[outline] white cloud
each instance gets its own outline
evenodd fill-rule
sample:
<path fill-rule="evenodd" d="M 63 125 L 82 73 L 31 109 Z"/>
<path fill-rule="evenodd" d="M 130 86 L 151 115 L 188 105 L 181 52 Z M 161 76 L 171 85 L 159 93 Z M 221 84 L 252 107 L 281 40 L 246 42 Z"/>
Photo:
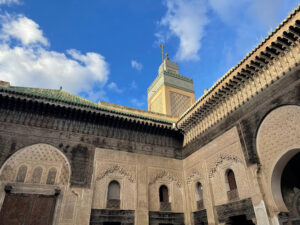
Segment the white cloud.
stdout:
<path fill-rule="evenodd" d="M 235 37 L 234 41 L 231 44 L 231 50 L 232 58 L 230 66 L 233 66 L 240 58 L 245 56 L 246 53 L 251 51 L 258 43 L 260 43 L 270 30 L 273 30 L 279 24 L 282 19 L 279 14 L 282 8 L 289 7 L 293 8 L 293 4 L 289 3 L 289 0 L 238 0 L 240 1 L 232 0 L 208 0 L 209 6 L 219 17 L 225 24 L 233 29 Z"/>
<path fill-rule="evenodd" d="M 204 34 L 205 25 L 207 25 L 209 20 L 206 14 L 207 10 L 207 6 L 206 1 L 202 0 L 164 0 L 167 9 L 166 13 L 159 23 L 162 30 L 155 34 L 159 41 L 163 42 L 167 40 L 172 36 L 176 36 L 180 40 L 178 51 L 177 49 L 176 58 L 178 60 L 184 61 L 191 60 L 198 60 L 199 58 L 198 53 L 201 47 L 201 40 Z M 162 28 L 168 28 L 166 30 Z"/>
<path fill-rule="evenodd" d="M 112 83 L 108 84 L 108 87 L 109 89 L 114 91 L 118 93 L 122 93 L 123 91 L 123 90 L 119 88 L 115 82 L 110 82 Z"/>
<path fill-rule="evenodd" d="M 278 16 L 279 9 L 283 6 L 284 0 L 238 0 L 240 1 L 232 0 L 209 0 L 209 3 L 212 8 L 226 24 L 234 27 L 239 26 L 247 22 L 252 22 L 256 24 L 256 29 L 263 28 L 277 25 L 280 22 Z"/>
<path fill-rule="evenodd" d="M 48 42 L 37 24 L 28 18 L 21 15 L 14 17 L 6 14 L 6 18 L 2 18 L 0 26 L 3 28 L 0 31 L 0 74 L 1 80 L 9 81 L 12 85 L 58 89 L 61 85 L 64 90 L 77 94 L 81 94 L 85 96 L 89 96 L 96 101 L 95 95 L 97 92 L 102 95 L 98 97 L 106 96 L 104 92 L 99 93 L 108 79 L 109 71 L 109 67 L 103 56 L 97 53 L 91 52 L 84 54 L 75 49 L 67 50 L 66 53 L 62 52 L 50 51 L 44 47 Z M 23 30 L 25 35 L 20 35 Z M 10 32 L 8 28 L 14 28 Z"/>
<path fill-rule="evenodd" d="M 209 22 L 208 15 L 209 11 L 213 12 L 211 16 L 216 15 L 228 26 L 232 28 L 237 36 L 235 42 L 231 45 L 235 45 L 236 50 L 239 57 L 249 51 L 262 39 L 261 36 L 266 36 L 266 30 L 274 29 L 283 18 L 279 15 L 283 8 L 288 12 L 297 6 L 297 1 L 291 0 L 203 0 L 163 0 L 166 6 L 167 10 L 164 16 L 159 22 L 159 26 L 160 30 L 155 35 L 158 41 L 162 43 L 167 42 L 173 35 L 179 39 L 179 47 L 176 54 L 176 60 L 199 60 L 199 51 L 201 47 L 201 40 L 205 33 L 204 29 Z"/>
<path fill-rule="evenodd" d="M 130 85 L 130 89 L 137 89 L 137 85 L 135 81 L 132 81 Z"/>
<path fill-rule="evenodd" d="M 143 69 L 143 65 L 135 60 L 131 60 L 131 64 L 132 68 L 137 69 L 135 70 L 141 71 Z"/>
<path fill-rule="evenodd" d="M 240 1 L 232 0 L 208 0 L 209 3 L 211 7 L 225 23 L 232 25 L 234 25 L 242 20 L 245 15 L 245 10 L 246 12 L 248 7 L 249 2 L 254 1 L 252 0 L 238 0 Z M 240 10 L 243 9 L 242 11 Z"/>
<path fill-rule="evenodd" d="M 144 106 L 145 102 L 143 101 L 141 101 L 135 98 L 133 98 L 132 100 L 131 98 L 131 103 L 132 103 L 134 107 L 140 107 Z"/>
<path fill-rule="evenodd" d="M 32 20 L 22 15 L 14 16 L 12 16 L 8 14 L 4 16 L 0 17 L 1 21 L 2 27 L 1 33 L 2 39 L 8 40 L 15 39 L 19 41 L 21 41 L 22 45 L 37 44 L 41 44 L 46 46 L 49 45 L 47 38 L 45 38 L 42 31 L 39 27 L 39 25 Z"/>
<path fill-rule="evenodd" d="M 20 4 L 19 0 L 0 0 L 0 5 L 2 4 L 5 5 L 3 4 L 8 5 L 15 3 L 13 4 Z"/>

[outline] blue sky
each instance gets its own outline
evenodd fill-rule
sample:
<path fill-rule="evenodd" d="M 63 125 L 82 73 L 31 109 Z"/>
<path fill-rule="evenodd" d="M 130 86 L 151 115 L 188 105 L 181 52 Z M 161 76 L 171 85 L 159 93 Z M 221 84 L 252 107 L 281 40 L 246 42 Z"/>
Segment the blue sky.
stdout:
<path fill-rule="evenodd" d="M 12 85 L 59 89 L 60 85 L 64 90 L 88 98 L 96 102 L 102 100 L 118 104 L 147 109 L 147 88 L 155 78 L 161 61 L 160 43 L 165 43 L 165 51 L 169 53 L 170 58 L 178 63 L 181 74 L 193 78 L 196 98 L 201 96 L 204 89 L 208 88 L 250 51 L 272 30 L 299 4 L 299 0 L 141 0 L 89 0 L 85 1 L 73 0 L 53 0 L 49 1 L 33 0 L 0 0 L 0 80 L 10 81 Z"/>

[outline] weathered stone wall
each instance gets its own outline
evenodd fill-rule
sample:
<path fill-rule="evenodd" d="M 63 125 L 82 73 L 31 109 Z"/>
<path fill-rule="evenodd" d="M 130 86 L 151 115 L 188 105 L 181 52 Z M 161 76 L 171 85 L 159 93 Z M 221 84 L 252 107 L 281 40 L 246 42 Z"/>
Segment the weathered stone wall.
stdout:
<path fill-rule="evenodd" d="M 219 224 L 219 217 L 217 211 L 218 206 L 225 206 L 232 203 L 228 199 L 227 195 L 228 187 L 225 175 L 227 169 L 232 169 L 235 174 L 238 190 L 239 200 L 250 199 L 253 205 L 258 224 L 269 224 L 268 216 L 274 219 L 279 211 L 285 210 L 278 191 L 274 190 L 272 180 L 276 166 L 283 156 L 291 150 L 300 148 L 299 135 L 300 71 L 295 70 L 248 102 L 241 108 L 183 148 L 183 152 L 185 159 L 181 161 L 180 136 L 172 137 L 161 134 L 149 133 L 137 129 L 129 131 L 124 127 L 94 126 L 91 122 L 70 121 L 60 118 L 43 116 L 36 114 L 27 114 L 17 111 L 12 111 L 7 108 L 1 109 L 0 118 L 0 163 L 4 171 L 11 171 L 3 165 L 18 151 L 34 145 L 43 150 L 43 146 L 51 146 L 64 155 L 70 167 L 68 182 L 55 182 L 61 190 L 56 210 L 55 224 L 65 225 L 78 224 L 88 224 L 92 207 L 96 210 L 106 210 L 107 188 L 110 181 L 117 180 L 121 185 L 121 201 L 120 210 L 134 211 L 134 219 L 136 224 L 147 224 L 149 220 L 149 212 L 156 212 L 160 211 L 158 191 L 162 183 L 168 187 L 171 205 L 170 218 L 177 213 L 184 216 L 185 224 L 194 224 L 193 214 L 198 212 L 195 194 L 195 186 L 198 181 L 203 185 L 204 204 L 209 224 Z M 47 172 L 54 166 L 60 174 L 59 165 L 48 161 L 43 158 L 30 159 L 26 158 L 17 160 L 13 166 L 11 175 L 1 180 L 0 202 L 4 199 L 4 186 L 8 181 L 13 183 L 17 176 L 17 170 L 23 164 L 28 165 L 28 175 L 25 179 L 25 186 L 34 192 L 38 191 L 37 186 L 32 185 L 32 177 L 39 177 L 34 173 L 35 167 L 40 166 L 42 170 L 40 185 L 45 185 Z M 36 161 L 36 165 L 25 163 L 29 160 Z M 260 162 L 261 168 L 255 164 Z M 238 208 L 232 215 L 238 212 Z"/>
<path fill-rule="evenodd" d="M 148 224 L 148 211 L 160 211 L 159 196 L 159 187 L 162 185 L 167 185 L 169 192 L 169 198 L 171 205 L 171 214 L 177 212 L 183 213 L 185 209 L 184 187 L 183 182 L 182 161 L 174 159 L 123 152 L 114 151 L 106 149 L 97 148 L 95 152 L 93 183 L 93 200 L 92 209 L 105 209 L 107 201 L 107 192 L 109 183 L 113 180 L 119 181 L 121 188 L 121 199 L 120 210 L 135 210 L 135 224 Z"/>
<path fill-rule="evenodd" d="M 271 216 L 274 217 L 280 212 L 285 212 L 287 209 L 282 199 L 281 188 L 281 175 L 286 164 L 296 153 L 300 152 L 300 106 L 294 105 L 286 105 L 275 109 L 268 113 L 261 124 L 257 133 L 257 145 L 258 153 L 261 163 L 261 179 L 263 191 L 266 195 L 265 199 L 267 207 Z"/>
<path fill-rule="evenodd" d="M 9 191 L 15 194 L 32 194 L 53 195 L 57 195 L 57 199 L 54 216 L 54 224 L 59 225 L 75 225 L 88 224 L 91 206 L 91 190 L 84 188 L 80 188 L 70 187 L 70 179 L 72 173 L 70 163 L 65 154 L 55 147 L 48 144 L 38 143 L 21 149 L 12 154 L 1 168 L 0 173 L 0 206 L 2 205 L 6 194 L 5 191 L 9 186 Z"/>
<path fill-rule="evenodd" d="M 239 137 L 238 130 L 234 127 L 198 150 L 194 153 L 183 160 L 186 186 L 187 186 L 188 203 L 189 209 L 193 212 L 198 211 L 196 206 L 196 183 L 201 182 L 203 189 L 203 193 L 204 207 L 207 211 L 208 221 L 209 224 L 214 224 L 219 220 L 215 214 L 215 206 L 227 204 L 231 201 L 227 197 L 228 186 L 226 176 L 226 172 L 228 169 L 232 169 L 235 175 L 238 191 L 239 199 L 244 199 L 249 198 L 254 195 L 253 180 L 250 171 L 247 167 Z M 192 224 L 193 220 L 188 222 Z"/>
<path fill-rule="evenodd" d="M 82 136 L 75 133 L 69 133 L 42 128 L 32 127 L 9 123 L 0 123 L 0 165 L 2 166 L 5 161 L 15 152 L 25 147 L 41 143 L 53 146 L 61 151 L 66 156 L 70 163 L 72 172 L 70 181 L 72 186 L 88 187 L 90 185 L 92 170 L 92 165 L 94 154 L 94 146 L 82 141 Z"/>
<path fill-rule="evenodd" d="M 183 148 L 183 158 L 184 158 L 199 150 L 199 148 L 209 143 L 225 132 L 233 127 L 237 128 L 239 133 L 239 137 L 241 140 L 243 151 L 247 164 L 252 164 L 259 163 L 259 159 L 257 153 L 256 138 L 256 134 L 261 122 L 268 113 L 275 108 L 284 105 L 300 105 L 300 74 L 299 65 L 290 71 L 284 76 L 254 97 L 250 101 L 246 101 L 243 106 L 232 112 L 226 117 L 219 121 L 212 127 L 208 129 L 203 133 L 195 138 Z M 197 128 L 201 124 L 197 124 Z"/>

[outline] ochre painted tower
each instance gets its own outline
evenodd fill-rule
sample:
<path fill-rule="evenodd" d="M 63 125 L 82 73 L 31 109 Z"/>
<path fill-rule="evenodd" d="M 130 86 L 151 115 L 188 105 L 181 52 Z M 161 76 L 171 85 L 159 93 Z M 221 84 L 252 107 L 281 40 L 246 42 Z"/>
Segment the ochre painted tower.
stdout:
<path fill-rule="evenodd" d="M 179 74 L 178 65 L 174 62 L 170 61 L 167 54 L 165 59 L 163 56 L 163 62 L 160 66 L 158 71 L 158 75 L 148 89 L 148 111 L 155 112 L 173 116 L 174 117 L 178 117 L 184 113 L 191 105 L 195 103 L 195 96 L 193 84 L 193 80 L 187 77 L 183 76 Z"/>

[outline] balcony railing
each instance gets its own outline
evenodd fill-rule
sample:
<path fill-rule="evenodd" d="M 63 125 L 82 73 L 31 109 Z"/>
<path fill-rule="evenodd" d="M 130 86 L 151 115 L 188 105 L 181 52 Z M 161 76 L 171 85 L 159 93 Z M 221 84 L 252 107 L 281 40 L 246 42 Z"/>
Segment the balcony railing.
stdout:
<path fill-rule="evenodd" d="M 167 202 L 160 202 L 160 211 L 171 211 L 171 203 Z"/>
<path fill-rule="evenodd" d="M 197 210 L 201 210 L 204 209 L 204 205 L 203 200 L 198 200 L 197 203 Z"/>
<path fill-rule="evenodd" d="M 118 209 L 120 208 L 120 200 L 110 199 L 111 200 L 107 200 L 107 208 Z"/>
<path fill-rule="evenodd" d="M 236 189 L 234 190 L 227 191 L 228 200 L 230 201 L 234 201 L 239 199 L 238 190 Z"/>

